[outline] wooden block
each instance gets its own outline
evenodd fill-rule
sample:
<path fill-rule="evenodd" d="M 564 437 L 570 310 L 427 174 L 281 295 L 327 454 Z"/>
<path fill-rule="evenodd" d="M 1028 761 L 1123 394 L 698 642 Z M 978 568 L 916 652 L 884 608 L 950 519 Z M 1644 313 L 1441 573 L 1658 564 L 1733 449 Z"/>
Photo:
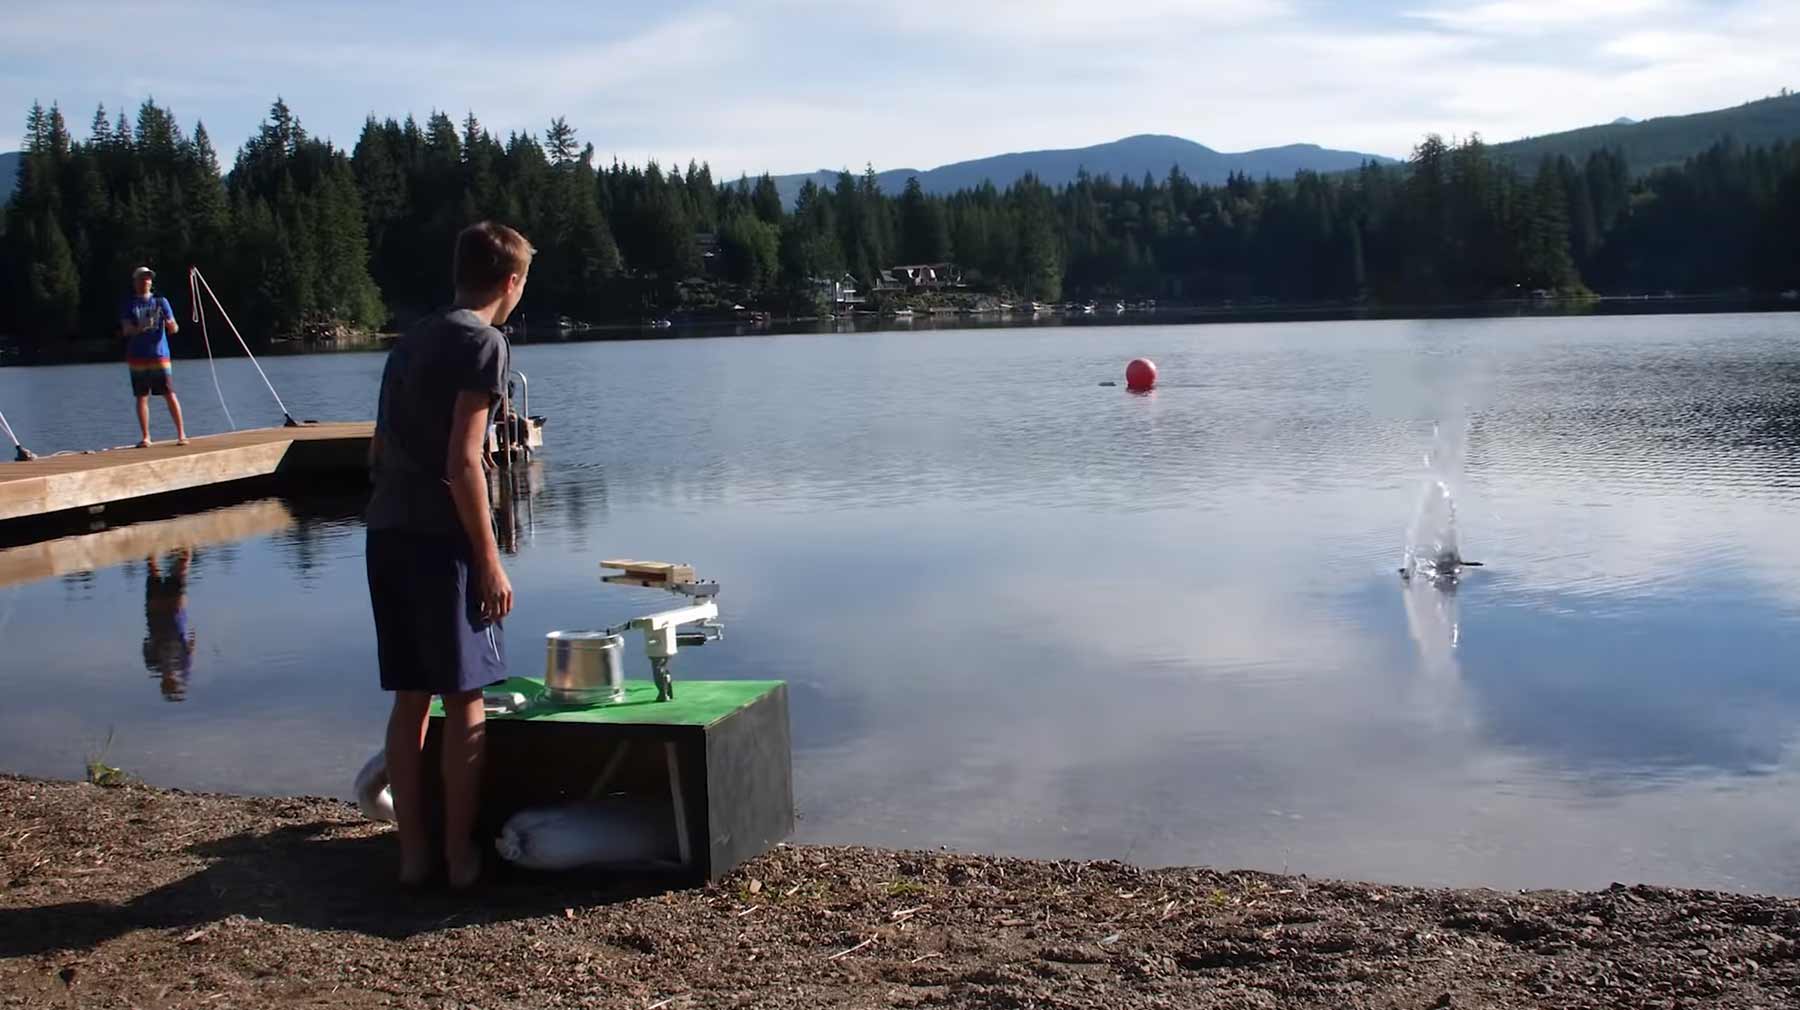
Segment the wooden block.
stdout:
<path fill-rule="evenodd" d="M 641 579 L 645 585 L 672 585 L 696 582 L 694 569 L 689 565 L 617 559 L 600 562 L 601 568 L 617 570 L 633 579 Z"/>

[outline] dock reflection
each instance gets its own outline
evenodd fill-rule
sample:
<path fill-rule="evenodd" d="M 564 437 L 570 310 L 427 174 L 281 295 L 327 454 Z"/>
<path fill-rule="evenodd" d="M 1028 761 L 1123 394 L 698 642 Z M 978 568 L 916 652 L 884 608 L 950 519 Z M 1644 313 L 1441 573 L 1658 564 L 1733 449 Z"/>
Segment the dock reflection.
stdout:
<path fill-rule="evenodd" d="M 297 524 L 295 512 L 284 499 L 264 499 L 202 513 L 147 521 L 25 545 L 0 548 L 0 588 L 69 575 L 101 571 L 163 553 L 230 543 L 286 531 Z"/>
<path fill-rule="evenodd" d="M 543 463 L 534 460 L 509 469 L 489 470 L 490 498 L 493 504 L 496 544 L 504 554 L 516 555 L 524 545 L 530 542 L 535 532 L 534 498 L 544 487 Z"/>
<path fill-rule="evenodd" d="M 168 702 L 186 701 L 197 648 L 197 634 L 189 621 L 189 582 L 200 551 L 292 530 L 305 523 L 287 501 L 267 498 L 196 514 L 144 521 L 31 544 L 0 548 L 0 589 L 58 578 L 92 578 L 95 573 L 143 561 L 145 632 L 141 642 L 141 665 L 157 682 L 160 695 Z"/>

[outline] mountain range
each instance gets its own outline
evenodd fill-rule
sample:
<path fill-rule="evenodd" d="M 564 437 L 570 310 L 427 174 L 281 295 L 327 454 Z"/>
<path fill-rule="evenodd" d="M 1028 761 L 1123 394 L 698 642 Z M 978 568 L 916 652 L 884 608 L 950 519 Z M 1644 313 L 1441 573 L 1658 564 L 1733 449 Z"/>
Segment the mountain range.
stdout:
<path fill-rule="evenodd" d="M 948 194 L 990 181 L 1003 188 L 1030 172 L 1052 188 L 1071 183 L 1084 168 L 1090 175 L 1137 179 L 1147 173 L 1162 180 L 1174 165 L 1196 182 L 1223 183 L 1234 173 L 1285 178 L 1301 170 L 1328 172 L 1356 169 L 1366 162 L 1390 163 L 1393 159 L 1371 154 L 1326 149 L 1312 144 L 1298 144 L 1238 153 L 1219 152 L 1191 140 L 1165 135 L 1138 135 L 1091 147 L 1011 153 L 950 164 L 928 170 L 902 169 L 876 173 L 878 183 L 885 194 L 899 195 L 910 178 L 917 177 L 925 193 Z M 785 202 L 791 206 L 802 185 L 810 180 L 827 189 L 835 185 L 839 172 L 823 170 L 817 172 L 774 177 Z"/>
<path fill-rule="evenodd" d="M 1053 186 L 1072 181 L 1080 170 L 1121 178 L 1164 177 L 1174 165 L 1195 181 L 1220 183 L 1235 171 L 1258 177 L 1288 178 L 1301 169 L 1328 172 L 1356 169 L 1366 162 L 1389 163 L 1392 158 L 1302 144 L 1229 154 L 1174 136 L 1141 135 L 1091 147 L 1014 153 L 956 163 L 924 171 L 905 169 L 877 173 L 882 191 L 897 195 L 914 175 L 928 193 L 949 193 L 990 181 L 1003 188 L 1029 172 Z M 1765 146 L 1777 141 L 1800 139 L 1800 95 L 1786 94 L 1720 110 L 1634 121 L 1624 117 L 1607 124 L 1491 145 L 1490 150 L 1499 160 L 1530 171 L 1546 156 L 1567 156 L 1579 160 L 1604 147 L 1622 150 L 1632 171 L 1639 175 L 1686 160 L 1727 137 L 1747 146 Z M 813 173 L 779 176 L 774 179 L 788 205 L 808 178 L 827 188 L 834 185 L 839 172 L 824 170 Z M 9 198 L 15 186 L 20 153 L 0 153 L 0 203 Z"/>
<path fill-rule="evenodd" d="M 1492 145 L 1490 150 L 1497 158 L 1520 169 L 1534 170 L 1545 156 L 1566 156 L 1579 161 L 1595 150 L 1621 149 L 1633 174 L 1643 175 L 1664 167 L 1678 165 L 1727 137 L 1744 146 L 1756 147 L 1800 138 L 1800 95 L 1786 94 L 1720 110 L 1642 120 L 1621 119 L 1608 124 Z"/>
<path fill-rule="evenodd" d="M 1085 148 L 1017 153 L 961 162 L 925 171 L 905 169 L 878 173 L 877 180 L 885 193 L 898 194 L 914 175 L 927 193 L 945 194 L 991 182 L 1003 188 L 1030 172 L 1053 186 L 1072 181 L 1079 170 L 1121 178 L 1162 177 L 1175 165 L 1196 182 L 1222 183 L 1233 171 L 1259 177 L 1289 178 L 1299 170 L 1334 172 L 1359 168 L 1364 162 L 1391 163 L 1393 158 L 1300 144 L 1234 154 L 1218 152 L 1197 143 L 1172 136 L 1143 135 Z M 1597 149 L 1621 149 L 1634 175 L 1681 163 L 1727 137 L 1747 146 L 1766 146 L 1780 140 L 1800 139 L 1800 95 L 1786 94 L 1722 110 L 1642 120 L 1621 117 L 1612 123 L 1490 145 L 1490 150 L 1500 161 L 1530 171 L 1546 156 L 1566 156 L 1579 161 Z M 808 179 L 828 188 L 834 185 L 839 172 L 826 171 L 774 177 L 787 204 Z"/>

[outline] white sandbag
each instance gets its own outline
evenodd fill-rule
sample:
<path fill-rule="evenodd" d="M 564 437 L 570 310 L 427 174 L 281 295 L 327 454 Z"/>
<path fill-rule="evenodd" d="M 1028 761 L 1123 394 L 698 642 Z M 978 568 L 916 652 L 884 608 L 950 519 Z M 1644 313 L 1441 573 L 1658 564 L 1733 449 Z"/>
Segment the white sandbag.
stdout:
<path fill-rule="evenodd" d="M 375 753 L 365 764 L 355 777 L 354 792 L 359 809 L 368 819 L 390 823 L 397 823 L 385 760 L 385 749 Z"/>
<path fill-rule="evenodd" d="M 496 848 L 504 860 L 525 868 L 537 870 L 564 870 L 602 863 L 643 863 L 678 858 L 672 811 L 664 804 L 624 797 L 613 797 L 521 811 L 508 820 L 496 841 Z"/>

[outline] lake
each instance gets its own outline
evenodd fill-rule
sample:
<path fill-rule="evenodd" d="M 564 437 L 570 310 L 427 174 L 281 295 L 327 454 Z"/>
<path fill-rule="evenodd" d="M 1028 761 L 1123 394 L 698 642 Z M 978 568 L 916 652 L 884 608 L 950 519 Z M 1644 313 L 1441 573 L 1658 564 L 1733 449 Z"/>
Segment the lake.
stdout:
<path fill-rule="evenodd" d="M 519 346 L 535 412 L 549 415 L 548 448 L 510 512 L 517 610 L 506 628 L 516 672 L 537 674 L 546 631 L 607 626 L 672 598 L 598 583 L 597 561 L 614 555 L 687 561 L 721 583 L 726 639 L 677 659 L 677 677 L 779 677 L 791 682 L 799 840 L 1243 867 L 1416 883 L 1598 887 L 1616 879 L 1800 894 L 1800 314 L 1721 315 L 953 330 Z M 341 496 L 268 500 L 102 534 L 99 568 L 0 587 L 0 769 L 73 778 L 94 754 L 157 785 L 226 791 L 347 795 L 354 770 L 379 746 L 386 701 L 378 690 L 356 502 Z M 0 369 L 0 408 L 37 451 L 121 444 L 136 438 L 122 365 Z M 1453 484 L 1464 553 L 1483 562 L 1451 593 L 1396 577 L 1436 427 L 1462 462 Z M 380 354 L 271 357 L 263 365 L 297 417 L 348 420 L 372 415 Z M 238 425 L 280 420 L 248 362 L 224 362 L 219 378 Z M 180 361 L 176 374 L 194 433 L 226 428 L 205 362 Z M 1138 354 L 1157 360 L 1163 380 L 1152 396 L 1107 387 Z M 646 675 L 635 638 L 627 673 Z M 186 626 L 169 632 L 182 591 Z"/>

